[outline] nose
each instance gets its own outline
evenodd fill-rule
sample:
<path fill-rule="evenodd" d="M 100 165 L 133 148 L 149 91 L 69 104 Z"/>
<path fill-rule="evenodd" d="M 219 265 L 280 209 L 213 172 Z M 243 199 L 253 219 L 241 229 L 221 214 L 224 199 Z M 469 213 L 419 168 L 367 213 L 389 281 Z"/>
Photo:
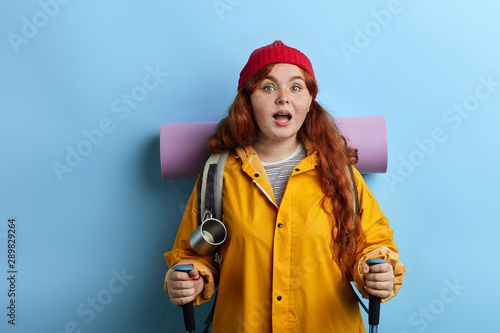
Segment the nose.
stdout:
<path fill-rule="evenodd" d="M 283 104 L 287 104 L 290 102 L 288 92 L 288 90 L 284 88 L 280 89 L 279 88 L 276 100 L 276 104 L 283 105 Z"/>

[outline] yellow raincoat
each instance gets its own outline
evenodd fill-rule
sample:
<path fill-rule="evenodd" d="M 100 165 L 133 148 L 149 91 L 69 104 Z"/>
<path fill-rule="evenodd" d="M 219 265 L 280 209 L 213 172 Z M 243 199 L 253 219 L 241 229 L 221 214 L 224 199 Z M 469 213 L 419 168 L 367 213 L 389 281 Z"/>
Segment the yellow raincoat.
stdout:
<path fill-rule="evenodd" d="M 169 268 L 179 263 L 194 264 L 206 281 L 204 292 L 195 301 L 196 306 L 209 300 L 214 290 L 214 280 L 220 280 L 212 333 L 259 332 L 365 332 L 359 307 L 350 286 L 342 277 L 342 273 L 333 258 L 336 254 L 332 237 L 332 224 L 321 205 L 323 195 L 316 171 L 316 154 L 308 149 L 308 156 L 296 166 L 290 177 L 280 207 L 276 206 L 272 189 L 258 157 L 251 146 L 238 148 L 235 154 L 229 156 L 224 171 L 223 200 L 223 221 L 227 227 L 228 237 L 221 249 L 223 264 L 219 278 L 210 256 L 199 256 L 190 249 L 189 237 L 198 226 L 197 213 L 197 184 L 189 200 L 172 250 L 164 254 Z M 382 258 L 393 265 L 396 278 L 392 295 L 387 300 L 395 295 L 401 286 L 405 269 L 398 259 L 397 248 L 393 240 L 393 232 L 389 227 L 388 222 L 358 171 L 353 168 L 359 196 L 361 222 L 367 241 L 364 248 L 358 248 L 358 264 L 352 267 L 352 274 L 357 288 L 366 296 L 360 264 L 371 258 Z M 169 275 L 170 269 L 165 280 L 165 290 Z"/>

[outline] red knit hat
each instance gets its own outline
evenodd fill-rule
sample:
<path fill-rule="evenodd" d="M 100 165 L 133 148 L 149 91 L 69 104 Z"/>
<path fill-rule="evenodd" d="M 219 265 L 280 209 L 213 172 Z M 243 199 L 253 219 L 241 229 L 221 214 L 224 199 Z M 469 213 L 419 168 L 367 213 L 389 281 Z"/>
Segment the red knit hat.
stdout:
<path fill-rule="evenodd" d="M 279 40 L 278 40 L 273 43 L 257 49 L 252 52 L 245 66 L 241 72 L 238 85 L 238 91 L 242 88 L 250 77 L 258 70 L 270 64 L 279 63 L 287 63 L 299 66 L 303 69 L 316 81 L 311 62 L 303 53 L 296 49 L 289 47 Z M 315 98 L 316 94 L 312 97 Z"/>

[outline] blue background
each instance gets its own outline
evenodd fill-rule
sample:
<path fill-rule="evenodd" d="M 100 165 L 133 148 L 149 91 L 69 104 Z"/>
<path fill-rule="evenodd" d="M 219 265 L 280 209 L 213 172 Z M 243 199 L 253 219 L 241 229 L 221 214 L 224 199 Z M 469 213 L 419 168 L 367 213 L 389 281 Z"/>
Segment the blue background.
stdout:
<path fill-rule="evenodd" d="M 0 217 L 0 331 L 5 332 L 183 332 L 181 310 L 171 305 L 162 288 L 166 266 L 162 254 L 170 249 L 194 180 L 161 180 L 159 157 L 159 132 L 161 123 L 216 121 L 223 116 L 235 95 L 238 75 L 252 50 L 280 39 L 310 56 L 321 89 L 317 99 L 336 116 L 384 115 L 387 121 L 389 144 L 388 174 L 366 175 L 366 180 L 389 219 L 408 272 L 400 294 L 382 307 L 381 331 L 388 332 L 485 332 L 498 326 L 494 309 L 498 299 L 498 202 L 496 170 L 498 166 L 500 88 L 499 1 L 349 1 L 258 1 L 230 0 L 190 2 L 182 1 L 30 1 L 5 1 L 0 12 L 0 152 L 1 156 Z M 17 219 L 16 327 L 7 324 L 7 218 Z M 72 167 L 66 162 L 70 151 L 79 149 L 86 155 L 70 160 Z M 197 309 L 199 328 L 209 307 Z M 143 83 L 150 70 L 159 73 L 156 79 Z M 94 144 L 89 145 L 85 133 L 94 133 Z M 124 102 L 121 97 L 133 94 L 135 101 Z M 54 165 L 67 165 L 56 173 Z"/>

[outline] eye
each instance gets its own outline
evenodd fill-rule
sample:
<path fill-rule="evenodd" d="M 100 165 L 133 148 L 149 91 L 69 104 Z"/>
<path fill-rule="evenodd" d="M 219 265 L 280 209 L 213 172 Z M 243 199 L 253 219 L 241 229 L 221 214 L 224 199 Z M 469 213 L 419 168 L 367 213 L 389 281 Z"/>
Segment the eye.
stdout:
<path fill-rule="evenodd" d="M 293 85 L 291 88 L 292 91 L 297 92 L 301 90 L 302 88 L 301 86 L 297 85 Z"/>
<path fill-rule="evenodd" d="M 267 86 L 266 84 L 263 88 L 263 90 L 268 91 L 274 91 L 275 89 L 275 87 L 269 84 Z"/>

